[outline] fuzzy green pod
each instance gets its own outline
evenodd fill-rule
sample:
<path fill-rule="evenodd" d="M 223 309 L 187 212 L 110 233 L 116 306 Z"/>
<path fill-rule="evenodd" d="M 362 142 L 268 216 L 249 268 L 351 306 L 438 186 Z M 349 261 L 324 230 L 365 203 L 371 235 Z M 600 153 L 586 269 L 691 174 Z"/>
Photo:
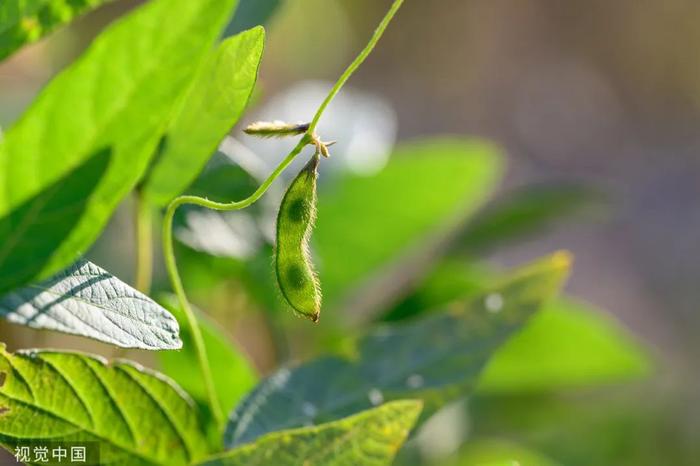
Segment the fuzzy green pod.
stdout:
<path fill-rule="evenodd" d="M 246 134 L 264 138 L 282 138 L 284 137 L 300 135 L 304 133 L 309 129 L 310 123 L 302 123 L 292 124 L 277 120 L 270 122 L 261 121 L 250 124 L 243 130 Z"/>
<path fill-rule="evenodd" d="M 278 284 L 285 299 L 294 310 L 315 322 L 319 321 L 321 302 L 320 288 L 309 253 L 309 241 L 316 217 L 316 188 L 318 173 L 319 157 L 316 153 L 290 184 L 282 200 L 277 218 L 275 265 Z"/>

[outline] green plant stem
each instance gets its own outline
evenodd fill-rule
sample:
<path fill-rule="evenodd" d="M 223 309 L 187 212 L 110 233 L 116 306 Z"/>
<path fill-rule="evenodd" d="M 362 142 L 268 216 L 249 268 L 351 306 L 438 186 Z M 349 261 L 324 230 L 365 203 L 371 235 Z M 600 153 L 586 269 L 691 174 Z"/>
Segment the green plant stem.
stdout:
<path fill-rule="evenodd" d="M 315 136 L 315 130 L 318 123 L 325 110 L 347 81 L 370 54 L 392 19 L 402 4 L 404 0 L 395 0 L 391 7 L 375 31 L 367 45 L 345 71 L 333 87 L 316 112 L 307 132 L 303 135 L 299 142 L 252 195 L 243 200 L 227 203 L 220 203 L 196 196 L 180 196 L 173 200 L 167 207 L 163 221 L 163 250 L 167 272 L 173 288 L 186 317 L 187 324 L 191 330 L 199 367 L 206 387 L 210 409 L 219 429 L 223 428 L 225 420 L 215 388 L 200 327 L 189 303 L 177 267 L 173 244 L 172 233 L 173 218 L 178 207 L 188 204 L 197 205 L 214 210 L 225 211 L 233 211 L 243 209 L 255 203 L 307 145 L 313 144 Z"/>
<path fill-rule="evenodd" d="M 371 38 L 365 47 L 348 67 L 335 84 L 325 99 L 319 107 L 308 129 L 308 134 L 313 134 L 323 113 L 334 98 L 352 75 L 366 59 L 370 54 L 384 33 L 389 24 L 405 0 L 395 0 L 390 8 L 376 29 Z"/>
<path fill-rule="evenodd" d="M 220 203 L 196 196 L 181 196 L 175 199 L 168 205 L 163 221 L 163 250 L 167 272 L 173 288 L 186 317 L 187 324 L 191 331 L 196 354 L 201 373 L 206 389 L 210 409 L 217 425 L 221 429 L 225 421 L 220 402 L 217 395 L 200 327 L 187 298 L 177 267 L 172 237 L 172 225 L 175 212 L 180 205 L 193 204 L 216 210 L 230 211 L 242 209 L 252 204 L 258 200 L 280 174 L 294 159 L 312 139 L 306 134 L 290 153 L 251 196 L 241 201 L 228 203 Z"/>
<path fill-rule="evenodd" d="M 142 196 L 141 192 L 137 191 L 134 200 L 134 214 L 136 257 L 135 284 L 135 288 L 147 295 L 150 291 L 152 281 L 153 259 L 153 212 L 151 207 L 147 201 Z"/>

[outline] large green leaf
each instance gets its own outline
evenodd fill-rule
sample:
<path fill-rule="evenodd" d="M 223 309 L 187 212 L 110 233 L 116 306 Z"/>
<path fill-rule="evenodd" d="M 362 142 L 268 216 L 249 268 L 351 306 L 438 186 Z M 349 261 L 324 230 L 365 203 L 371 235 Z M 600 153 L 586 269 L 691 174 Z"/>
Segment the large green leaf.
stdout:
<path fill-rule="evenodd" d="M 216 390 L 223 409 L 227 412 L 231 410 L 240 399 L 254 387 L 258 379 L 255 371 L 240 349 L 236 348 L 219 327 L 199 312 L 198 318 Z M 166 351 L 158 353 L 163 372 L 172 378 L 198 401 L 206 401 L 207 397 L 206 388 L 201 377 L 192 377 L 192 368 L 198 365 L 193 339 L 188 326 L 184 326 L 181 335 L 184 344 L 182 351 Z M 185 318 L 184 313 L 179 306 L 175 297 L 167 294 L 161 301 L 177 318 L 182 323 Z"/>
<path fill-rule="evenodd" d="M 194 74 L 220 32 L 234 5 L 236 0 L 154 0 L 141 7 L 103 32 L 80 59 L 54 79 L 44 90 L 19 121 L 8 130 L 0 147 L 0 293 L 22 284 L 47 278 L 72 263 L 96 238 L 119 201 L 131 190 L 145 170 L 174 109 L 191 84 Z"/>
<path fill-rule="evenodd" d="M 430 270 L 419 284 L 398 300 L 381 315 L 379 319 L 386 322 L 399 321 L 432 311 L 455 300 L 462 300 L 484 292 L 494 278 L 494 273 L 486 266 L 458 259 L 443 259 Z"/>
<path fill-rule="evenodd" d="M 4 59 L 23 46 L 30 43 L 37 41 L 57 27 L 70 21 L 76 16 L 103 3 L 108 0 L 4 0 L 0 6 L 0 60 Z"/>
<path fill-rule="evenodd" d="M 54 330 L 87 337 L 122 347 L 155 350 L 180 348 L 183 344 L 179 337 L 178 323 L 171 314 L 152 300 L 94 264 L 82 260 L 48 280 L 16 290 L 0 298 L 0 315 L 12 322 L 40 329 Z"/>
<path fill-rule="evenodd" d="M 255 465 L 294 466 L 302 464 L 306 466 L 348 466 L 352 465 L 373 466 L 389 466 L 411 430 L 421 411 L 421 403 L 417 401 L 396 401 L 377 408 L 371 409 L 341 420 L 317 426 L 273 433 L 263 436 L 254 443 L 229 451 L 205 463 L 210 466 L 251 466 Z"/>
<path fill-rule="evenodd" d="M 264 28 L 256 27 L 224 41 L 207 59 L 194 82 L 193 86 L 167 131 L 162 149 L 156 159 L 142 188 L 145 196 L 152 202 L 163 205 L 184 191 L 197 176 L 222 140 L 241 115 L 247 104 L 255 84 L 264 45 Z"/>
<path fill-rule="evenodd" d="M 613 317 L 588 305 L 569 298 L 561 298 L 551 302 L 527 323 L 521 331 L 496 352 L 486 368 L 479 385 L 479 391 L 493 392 L 544 391 L 593 385 L 641 377 L 648 374 L 651 366 L 647 352 Z M 430 313 L 452 302 L 471 298 L 486 291 L 494 282 L 494 272 L 485 266 L 457 260 L 445 260 L 437 265 L 418 287 L 400 301 L 383 316 L 384 321 L 398 321 L 425 313 Z"/>
<path fill-rule="evenodd" d="M 491 437 L 513 440 L 533 448 L 567 466 L 613 465 L 618 466 L 656 466 L 662 465 L 696 466 L 700 457 L 700 433 L 695 422 L 698 416 L 691 408 L 696 399 L 697 391 L 659 389 L 658 383 L 654 382 L 619 385 L 603 389 L 585 390 L 564 395 L 557 393 L 529 393 L 518 395 L 500 395 L 478 396 L 469 404 L 468 415 L 471 420 L 470 438 Z"/>
<path fill-rule="evenodd" d="M 650 373 L 651 365 L 647 354 L 637 342 L 611 317 L 582 303 L 566 299 L 561 299 L 550 304 L 529 322 L 525 329 L 505 344 L 490 361 L 479 383 L 479 392 L 497 393 L 551 390 L 607 383 L 646 376 Z"/>
<path fill-rule="evenodd" d="M 498 148 L 482 141 L 451 139 L 434 139 L 405 145 L 395 152 L 387 168 L 373 176 L 347 175 L 326 188 L 319 195 L 318 220 L 313 242 L 319 258 L 320 277 L 327 306 L 335 303 L 368 276 L 391 264 L 412 248 L 418 247 L 429 237 L 453 228 L 481 205 L 492 191 L 500 177 L 501 161 Z"/>
<path fill-rule="evenodd" d="M 129 465 L 185 465 L 201 459 L 207 454 L 206 445 L 193 404 L 180 389 L 163 377 L 129 362 L 107 363 L 99 358 L 81 354 L 50 351 L 37 351 L 12 354 L 0 347 L 0 371 L 3 383 L 0 387 L 0 444 L 9 449 L 28 441 L 77 442 L 99 442 L 100 464 Z"/>
<path fill-rule="evenodd" d="M 527 323 L 521 331 L 496 352 L 485 370 L 479 385 L 479 390 L 485 392 L 545 391 L 595 385 L 641 377 L 649 373 L 651 365 L 647 352 L 613 317 L 584 303 L 568 298 L 562 298 L 553 301 Z M 386 321 L 398 321 L 437 310 L 453 302 L 470 298 L 485 292 L 493 284 L 494 272 L 485 266 L 457 260 L 445 260 L 440 262 L 419 286 L 401 300 L 382 317 Z"/>
<path fill-rule="evenodd" d="M 481 370 L 491 356 L 513 333 L 521 328 L 535 311 L 558 291 L 569 270 L 569 257 L 563 252 L 517 271 L 487 293 L 451 309 L 407 324 L 381 328 L 362 339 L 358 344 L 356 357 L 350 360 L 333 357 L 324 357 L 290 369 L 282 369 L 261 383 L 232 414 L 225 434 L 225 444 L 230 447 L 253 441 L 268 432 L 334 420 L 389 400 L 405 398 L 422 398 L 428 414 L 448 402 L 471 393 Z"/>

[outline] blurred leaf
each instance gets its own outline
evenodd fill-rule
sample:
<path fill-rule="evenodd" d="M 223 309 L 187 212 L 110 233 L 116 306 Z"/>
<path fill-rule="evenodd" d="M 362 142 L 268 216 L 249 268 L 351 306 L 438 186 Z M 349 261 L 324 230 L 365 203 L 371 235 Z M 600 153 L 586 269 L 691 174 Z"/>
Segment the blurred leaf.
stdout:
<path fill-rule="evenodd" d="M 500 152 L 497 148 L 481 141 L 467 140 L 433 139 L 402 146 L 392 157 L 387 167 L 375 176 L 347 175 L 319 194 L 319 207 L 317 227 L 313 239 L 319 259 L 320 277 L 324 292 L 324 299 L 329 306 L 347 295 L 350 289 L 412 248 L 419 247 L 427 237 L 454 227 L 470 215 L 490 194 L 500 178 L 501 170 Z"/>
<path fill-rule="evenodd" d="M 0 7 L 0 60 L 4 59 L 25 45 L 38 41 L 56 28 L 71 21 L 74 17 L 99 5 L 106 2 L 105 0 L 4 0 Z"/>
<path fill-rule="evenodd" d="M 232 20 L 229 24 L 226 30 L 226 35 L 232 35 L 259 25 L 264 25 L 268 22 L 282 2 L 282 0 L 240 0 L 238 7 Z"/>
<path fill-rule="evenodd" d="M 236 348 L 229 340 L 225 334 L 217 325 L 202 314 L 198 312 L 198 318 L 209 362 L 211 367 L 214 384 L 222 408 L 227 411 L 231 410 L 255 385 L 257 381 L 256 373 L 240 349 Z M 206 388 L 203 381 L 200 377 L 193 377 L 192 369 L 198 365 L 193 340 L 189 327 L 183 324 L 181 335 L 183 342 L 183 349 L 179 351 L 159 352 L 158 356 L 163 372 L 172 378 L 197 400 L 202 401 L 207 399 Z M 171 295 L 165 295 L 160 301 L 175 315 L 180 322 L 185 322 L 185 315 L 179 306 L 175 297 Z"/>
<path fill-rule="evenodd" d="M 428 415 L 449 401 L 463 397 L 471 392 L 482 368 L 493 352 L 509 338 L 547 300 L 557 293 L 569 270 L 569 257 L 564 253 L 559 253 L 517 271 L 491 291 L 502 297 L 502 308 L 495 312 L 486 308 L 487 299 L 483 296 L 453 309 L 404 325 L 380 328 L 362 339 L 358 345 L 356 358 L 350 360 L 333 357 L 323 357 L 294 368 L 281 370 L 262 382 L 232 413 L 225 435 L 225 445 L 232 447 L 251 442 L 268 432 L 335 420 L 389 400 L 414 397 L 424 399 Z"/>
<path fill-rule="evenodd" d="M 573 215 L 593 206 L 599 207 L 604 204 L 604 196 L 599 192 L 585 185 L 558 183 L 526 186 L 509 193 L 493 202 L 474 218 L 455 241 L 454 250 L 471 254 L 480 253 L 505 243 L 517 240 L 545 229 L 564 217 Z"/>
<path fill-rule="evenodd" d="M 193 249 L 213 256 L 235 260 L 250 259 L 258 252 L 264 241 L 262 234 L 251 212 L 218 212 L 207 209 L 188 206 L 178 213 L 179 219 L 175 227 L 177 239 L 184 244 Z"/>
<path fill-rule="evenodd" d="M 503 346 L 490 361 L 481 379 L 479 389 L 488 392 L 511 392 L 535 390 L 552 390 L 613 382 L 646 376 L 651 370 L 649 357 L 639 343 L 611 316 L 572 299 L 557 299 L 548 305 L 525 325 L 523 329 Z M 472 298 L 488 289 L 494 281 L 494 273 L 483 266 L 447 259 L 436 266 L 424 282 L 385 314 L 383 320 L 396 321 L 433 311 L 456 301 Z"/>
<path fill-rule="evenodd" d="M 485 291 L 494 278 L 494 273 L 485 266 L 461 260 L 445 259 L 434 267 L 418 286 L 412 290 L 381 316 L 381 320 L 387 322 L 397 322 L 427 312 L 456 300 L 462 300 L 470 298 Z"/>
<path fill-rule="evenodd" d="M 218 202 L 229 202 L 233 200 L 239 200 L 247 197 L 255 191 L 259 184 L 257 180 L 241 167 L 237 165 L 229 163 L 219 163 L 203 171 L 186 191 L 188 195 L 194 195 L 208 198 Z M 250 207 L 254 208 L 257 204 Z"/>
<path fill-rule="evenodd" d="M 184 465 L 201 459 L 207 454 L 205 441 L 192 402 L 184 396 L 183 392 L 160 375 L 128 362 L 108 363 L 100 358 L 76 353 L 65 353 L 53 351 L 38 351 L 10 354 L 0 347 L 0 372 L 4 383 L 0 388 L 0 444 L 11 450 L 18 445 L 26 445 L 28 438 L 35 442 L 99 442 L 99 464 L 158 465 Z"/>
<path fill-rule="evenodd" d="M 196 70 L 220 32 L 236 0 L 154 0 L 139 8 L 105 30 L 78 61 L 60 74 L 45 88 L 19 121 L 7 132 L 0 148 L 0 292 L 27 283 L 47 278 L 72 263 L 96 238 L 118 203 L 134 186 L 145 170 L 176 105 L 189 87 Z"/>
<path fill-rule="evenodd" d="M 17 290 L 0 298 L 0 314 L 11 322 L 39 329 L 53 330 L 87 337 L 122 347 L 155 350 L 180 348 L 183 344 L 179 337 L 179 327 L 174 317 L 155 302 L 94 264 L 82 260 L 46 281 Z"/>
<path fill-rule="evenodd" d="M 495 439 L 486 439 L 482 438 L 468 441 L 467 443 L 454 460 L 445 461 L 444 466 L 558 466 L 556 463 L 540 454 L 517 444 L 508 441 Z"/>
<path fill-rule="evenodd" d="M 651 365 L 647 354 L 633 338 L 611 317 L 584 304 L 569 300 L 560 299 L 552 303 L 531 319 L 523 330 L 508 341 L 489 362 L 480 381 L 479 389 L 482 393 L 549 390 L 607 383 L 650 375 Z"/>
<path fill-rule="evenodd" d="M 256 80 L 264 45 L 264 31 L 262 27 L 257 27 L 223 41 L 215 52 L 211 52 L 200 70 L 178 112 L 170 124 L 161 150 L 156 158 L 142 187 L 145 196 L 153 203 L 164 205 L 183 192 L 197 176 L 222 140 L 239 119 L 248 102 Z"/>
<path fill-rule="evenodd" d="M 257 253 L 264 242 L 265 238 L 259 226 L 257 216 L 263 208 L 264 202 L 258 202 L 243 211 L 227 212 L 218 212 L 198 206 L 186 205 L 177 210 L 174 221 L 175 236 L 180 242 L 195 250 L 222 258 L 230 258 L 234 260 L 249 259 Z M 221 153 L 217 153 L 209 162 L 203 171 L 186 191 L 188 195 L 194 195 L 220 202 L 245 199 L 256 190 L 260 182 L 239 165 L 235 164 Z M 227 270 L 226 277 L 231 276 Z"/>
<path fill-rule="evenodd" d="M 214 466 L 249 466 L 255 464 L 281 466 L 326 466 L 357 465 L 368 466 L 390 466 L 395 455 L 406 439 L 421 411 L 421 403 L 417 401 L 396 401 L 340 420 L 313 427 L 308 427 L 267 434 L 252 443 L 227 452 L 203 464 Z"/>
<path fill-rule="evenodd" d="M 670 391 L 649 384 L 626 384 L 602 390 L 588 390 L 565 394 L 528 394 L 520 396 L 506 395 L 480 395 L 471 400 L 468 413 L 473 420 L 471 436 L 500 436 L 525 444 L 567 466 L 613 465 L 618 466 L 657 466 L 661 464 L 677 466 L 695 466 L 700 453 L 700 432 L 697 428 L 697 414 L 692 408 L 697 392 L 690 388 L 685 397 L 677 388 Z"/>
<path fill-rule="evenodd" d="M 475 466 L 522 466 L 520 462 L 513 460 L 508 460 L 504 461 L 501 461 L 493 463 L 487 463 L 489 464 L 482 463 Z"/>

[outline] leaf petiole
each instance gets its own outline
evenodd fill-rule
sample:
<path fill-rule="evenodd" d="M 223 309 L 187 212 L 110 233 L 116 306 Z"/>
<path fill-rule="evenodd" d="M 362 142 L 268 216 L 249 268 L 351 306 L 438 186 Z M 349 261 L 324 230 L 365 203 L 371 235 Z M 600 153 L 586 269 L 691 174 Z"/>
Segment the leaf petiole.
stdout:
<path fill-rule="evenodd" d="M 150 291 L 152 282 L 153 260 L 152 239 L 153 241 L 153 211 L 150 204 L 145 200 L 142 192 L 137 190 L 134 197 L 134 216 L 136 257 L 135 278 L 135 288 L 147 295 Z"/>

